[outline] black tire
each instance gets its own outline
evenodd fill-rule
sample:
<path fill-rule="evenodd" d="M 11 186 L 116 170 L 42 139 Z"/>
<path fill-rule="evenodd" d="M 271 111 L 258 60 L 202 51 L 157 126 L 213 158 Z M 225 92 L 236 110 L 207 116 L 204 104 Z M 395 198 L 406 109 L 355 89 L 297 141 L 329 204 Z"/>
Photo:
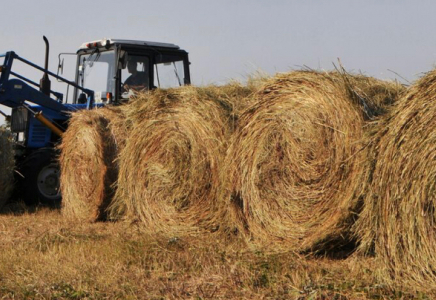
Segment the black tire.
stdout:
<path fill-rule="evenodd" d="M 28 205 L 32 205 L 43 204 L 59 208 L 61 200 L 59 174 L 59 165 L 56 158 L 56 152 L 52 149 L 41 149 L 33 152 L 20 164 L 20 172 L 23 177 L 20 181 L 20 190 L 23 201 Z"/>

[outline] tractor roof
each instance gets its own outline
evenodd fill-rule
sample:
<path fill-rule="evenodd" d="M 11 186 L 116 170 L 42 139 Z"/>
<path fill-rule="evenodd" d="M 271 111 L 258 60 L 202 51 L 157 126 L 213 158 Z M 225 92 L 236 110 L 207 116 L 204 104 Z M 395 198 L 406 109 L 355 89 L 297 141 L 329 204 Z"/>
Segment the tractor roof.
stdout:
<path fill-rule="evenodd" d="M 174 44 L 170 43 L 153 42 L 149 41 L 130 40 L 122 39 L 99 39 L 101 40 L 96 40 L 89 42 L 83 43 L 80 47 L 80 49 L 85 49 L 90 48 L 90 45 L 97 45 L 102 46 L 118 44 L 123 45 L 129 45 L 142 46 L 140 45 L 151 47 L 169 48 L 174 49 L 180 49 L 180 47 Z"/>

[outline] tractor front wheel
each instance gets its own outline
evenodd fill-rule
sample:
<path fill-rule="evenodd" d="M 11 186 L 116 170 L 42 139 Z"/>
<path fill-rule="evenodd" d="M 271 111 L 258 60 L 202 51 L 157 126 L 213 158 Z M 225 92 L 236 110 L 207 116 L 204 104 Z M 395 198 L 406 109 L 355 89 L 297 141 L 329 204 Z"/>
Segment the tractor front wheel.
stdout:
<path fill-rule="evenodd" d="M 60 174 L 59 166 L 56 160 L 56 155 L 54 149 L 42 149 L 33 152 L 28 156 L 22 164 L 21 173 L 24 177 L 22 181 L 21 190 L 25 203 L 29 205 L 41 204 L 53 206 L 59 206 L 61 201 L 60 186 Z"/>

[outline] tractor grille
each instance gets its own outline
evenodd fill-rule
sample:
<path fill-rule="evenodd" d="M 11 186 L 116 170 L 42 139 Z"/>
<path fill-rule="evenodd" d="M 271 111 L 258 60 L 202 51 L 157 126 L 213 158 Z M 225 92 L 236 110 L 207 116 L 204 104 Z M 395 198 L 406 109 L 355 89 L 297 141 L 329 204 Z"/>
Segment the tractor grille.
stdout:
<path fill-rule="evenodd" d="M 32 132 L 29 138 L 30 138 L 30 142 L 33 144 L 44 144 L 46 139 L 47 131 L 48 130 L 44 125 L 40 124 L 34 123 L 32 127 Z"/>

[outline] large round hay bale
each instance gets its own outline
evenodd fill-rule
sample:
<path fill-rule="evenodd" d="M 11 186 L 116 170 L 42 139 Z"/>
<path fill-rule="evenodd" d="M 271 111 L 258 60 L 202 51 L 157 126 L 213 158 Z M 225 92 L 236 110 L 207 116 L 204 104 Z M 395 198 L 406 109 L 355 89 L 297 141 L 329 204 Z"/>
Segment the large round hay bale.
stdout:
<path fill-rule="evenodd" d="M 0 126 L 0 209 L 4 205 L 11 195 L 13 188 L 13 174 L 15 165 L 12 138 L 10 132 L 4 128 Z"/>
<path fill-rule="evenodd" d="M 388 118 L 379 124 L 379 131 L 373 140 L 373 166 L 362 213 L 356 225 L 356 233 L 360 236 L 362 244 L 361 248 L 365 251 L 375 251 L 383 280 L 393 285 L 407 286 L 411 288 L 436 293 L 436 187 L 436 69 L 426 75 L 409 88 L 407 93 L 399 102 Z"/>
<path fill-rule="evenodd" d="M 123 107 L 106 107 L 90 110 L 81 110 L 72 114 L 67 131 L 62 136 L 60 163 L 61 173 L 60 177 L 62 198 L 62 212 L 64 216 L 92 222 L 106 219 L 106 210 L 112 199 L 116 188 L 115 184 L 118 174 L 118 163 L 115 161 L 120 150 L 124 147 L 128 132 L 124 118 Z"/>
<path fill-rule="evenodd" d="M 227 142 L 235 124 L 235 106 L 239 106 L 253 90 L 237 85 L 227 85 L 222 87 L 212 86 L 202 88 L 189 86 L 176 89 L 160 90 L 140 95 L 131 103 L 129 117 L 132 121 L 133 128 L 126 145 L 120 156 L 120 172 L 115 200 L 111 210 L 114 217 L 125 216 L 129 219 L 138 219 L 144 223 L 147 230 L 168 236 L 195 232 L 202 228 L 214 229 L 217 225 L 213 218 L 216 207 L 216 194 L 220 187 L 219 173 L 227 146 Z"/>
<path fill-rule="evenodd" d="M 377 80 L 343 73 L 322 73 L 311 71 L 299 71 L 279 75 L 271 79 L 256 96 L 257 102 L 246 110 L 241 116 L 238 129 L 233 137 L 222 172 L 222 179 L 226 182 L 221 196 L 223 204 L 232 208 L 226 218 L 230 226 L 238 220 L 242 220 L 236 228 L 255 243 L 274 251 L 305 250 L 319 251 L 348 244 L 351 239 L 350 227 L 359 208 L 359 200 L 354 194 L 362 174 L 362 165 L 365 159 L 363 140 L 365 121 L 378 113 L 374 108 L 380 107 L 375 92 L 369 97 L 367 93 L 372 82 L 380 84 L 380 93 L 396 96 L 401 88 L 398 84 L 384 84 Z"/>

